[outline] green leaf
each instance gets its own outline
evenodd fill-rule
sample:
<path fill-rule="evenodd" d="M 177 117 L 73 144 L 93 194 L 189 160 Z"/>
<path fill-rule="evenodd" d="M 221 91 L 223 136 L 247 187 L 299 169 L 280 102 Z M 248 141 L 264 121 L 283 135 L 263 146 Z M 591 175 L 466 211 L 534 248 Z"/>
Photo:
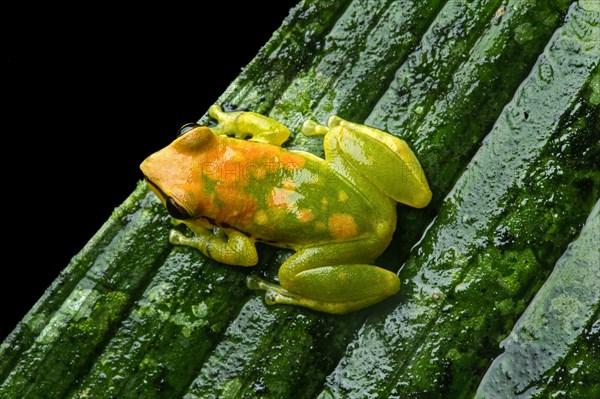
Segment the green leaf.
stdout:
<path fill-rule="evenodd" d="M 244 286 L 249 270 L 219 264 L 190 248 L 174 247 L 168 243 L 170 221 L 164 208 L 142 182 L 67 267 L 0 346 L 0 398 L 59 398 L 386 397 L 472 397 L 486 368 L 502 362 L 500 342 L 524 323 L 519 316 L 539 315 L 548 295 L 529 303 L 538 290 L 573 290 L 572 280 L 546 279 L 561 255 L 578 234 L 600 194 L 598 81 L 600 57 L 600 7 L 596 1 L 452 0 L 305 0 L 293 8 L 283 24 L 216 102 L 268 115 L 287 125 L 294 134 L 287 146 L 322 156 L 322 139 L 297 134 L 304 119 L 310 118 L 322 123 L 332 114 L 380 128 L 407 141 L 422 164 L 435 197 L 423 211 L 399 206 L 398 227 L 390 246 L 376 264 L 398 272 L 404 286 L 397 297 L 350 315 L 336 316 L 294 307 L 265 305 L 262 297 Z M 598 389 L 589 372 L 598 361 L 576 352 L 592 346 L 599 328 L 586 318 L 587 325 L 566 337 L 562 358 L 554 357 L 544 371 L 558 377 L 566 366 L 589 370 L 580 379 L 583 386 Z M 260 245 L 258 271 L 271 281 L 290 252 Z M 588 230 L 573 248 L 594 245 Z M 565 387 L 546 378 L 547 392 L 558 392 Z M 583 313 L 597 316 L 599 303 L 595 302 Z M 523 360 L 515 350 L 513 365 Z M 553 305 L 564 313 L 566 303 Z M 560 340 L 553 325 L 552 339 Z"/>

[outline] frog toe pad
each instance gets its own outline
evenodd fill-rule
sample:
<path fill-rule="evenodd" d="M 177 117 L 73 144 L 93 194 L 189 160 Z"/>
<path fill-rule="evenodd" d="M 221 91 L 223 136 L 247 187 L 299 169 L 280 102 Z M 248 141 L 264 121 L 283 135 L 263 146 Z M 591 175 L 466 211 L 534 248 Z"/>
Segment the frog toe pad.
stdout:
<path fill-rule="evenodd" d="M 270 305 L 275 304 L 295 303 L 299 300 L 291 293 L 284 288 L 276 284 L 269 283 L 254 275 L 247 276 L 246 284 L 249 289 L 256 290 L 265 290 L 265 302 Z"/>
<path fill-rule="evenodd" d="M 265 294 L 265 303 L 269 305 L 277 304 L 282 302 L 280 298 L 281 295 L 277 294 L 276 292 L 268 290 Z"/>
<path fill-rule="evenodd" d="M 247 277 L 246 282 L 247 287 L 252 290 L 259 290 L 264 289 L 263 287 L 263 283 L 264 283 L 261 279 L 254 275 L 251 275 Z"/>

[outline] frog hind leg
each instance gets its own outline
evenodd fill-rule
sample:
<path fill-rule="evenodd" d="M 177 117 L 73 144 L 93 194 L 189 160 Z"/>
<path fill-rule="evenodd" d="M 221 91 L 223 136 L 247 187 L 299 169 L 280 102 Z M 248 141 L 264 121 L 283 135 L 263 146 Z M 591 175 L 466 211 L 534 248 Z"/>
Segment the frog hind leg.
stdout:
<path fill-rule="evenodd" d="M 209 115 L 218 122 L 217 126 L 211 128 L 214 134 L 232 136 L 239 139 L 246 139 L 249 141 L 271 144 L 279 146 L 289 138 L 290 132 L 286 126 L 270 118 L 260 114 L 252 112 L 239 111 L 233 112 L 224 112 L 221 107 L 215 104 L 209 108 Z"/>
<path fill-rule="evenodd" d="M 352 264 L 321 267 L 303 272 L 294 278 L 294 292 L 279 285 L 267 282 L 253 275 L 248 277 L 247 284 L 250 289 L 266 290 L 265 299 L 267 304 L 286 304 L 306 307 L 315 310 L 335 314 L 343 314 L 367 307 L 395 294 L 399 290 L 400 282 L 396 274 L 376 266 L 363 264 Z M 297 293 L 307 291 L 311 294 L 321 292 L 318 298 L 304 296 Z"/>
<path fill-rule="evenodd" d="M 353 165 L 355 170 L 361 175 L 366 178 L 381 191 L 398 202 L 417 208 L 422 208 L 430 202 L 432 195 L 423 171 L 418 160 L 406 142 L 390 134 L 375 128 L 346 121 L 336 116 L 330 116 L 326 127 L 311 120 L 306 120 L 301 131 L 308 136 L 325 136 L 324 143 L 326 158 L 340 172 L 344 170 L 340 165 Z M 362 162 L 354 162 L 358 158 Z"/>
<path fill-rule="evenodd" d="M 328 313 L 343 314 L 369 306 L 395 294 L 400 289 L 400 280 L 396 274 L 383 268 L 368 264 L 341 264 L 317 265 L 321 263 L 329 263 L 327 254 L 317 250 L 308 249 L 300 251 L 288 259 L 281 267 L 279 271 L 279 278 L 281 285 L 272 284 L 254 276 L 250 276 L 247 281 L 248 288 L 266 291 L 265 300 L 268 304 L 287 304 L 301 306 Z"/>
<path fill-rule="evenodd" d="M 254 241 L 242 233 L 231 229 L 208 229 L 195 226 L 192 228 L 194 235 L 190 237 L 185 235 L 177 230 L 171 230 L 169 238 L 171 244 L 189 246 L 198 249 L 206 256 L 219 262 L 226 264 L 240 266 L 254 266 L 258 261 L 258 256 Z"/>

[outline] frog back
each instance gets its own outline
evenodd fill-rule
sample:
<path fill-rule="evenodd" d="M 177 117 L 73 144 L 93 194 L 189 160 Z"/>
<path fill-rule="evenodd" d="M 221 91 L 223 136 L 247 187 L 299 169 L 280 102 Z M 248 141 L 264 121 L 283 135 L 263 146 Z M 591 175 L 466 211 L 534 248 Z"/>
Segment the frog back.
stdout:
<path fill-rule="evenodd" d="M 340 175 L 324 160 L 307 153 L 289 151 L 270 144 L 250 143 L 234 139 L 224 138 L 221 152 L 210 163 L 205 160 L 202 189 L 205 207 L 202 214 L 216 225 L 236 229 L 257 240 L 284 247 L 296 248 L 311 243 L 341 240 L 350 240 L 370 232 L 377 219 L 377 211 L 363 190 Z"/>

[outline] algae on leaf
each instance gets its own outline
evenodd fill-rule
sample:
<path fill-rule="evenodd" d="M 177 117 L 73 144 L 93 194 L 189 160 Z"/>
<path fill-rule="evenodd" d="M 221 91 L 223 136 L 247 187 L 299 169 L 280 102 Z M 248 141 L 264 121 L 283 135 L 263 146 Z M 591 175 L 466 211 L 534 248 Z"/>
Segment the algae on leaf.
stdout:
<path fill-rule="evenodd" d="M 572 242 L 557 263 L 552 273 L 501 345 L 504 351 L 493 362 L 483 378 L 477 391 L 476 398 L 499 397 L 543 397 L 551 392 L 548 386 L 569 386 L 569 390 L 580 390 L 577 384 L 570 383 L 571 376 L 559 377 L 562 360 L 570 356 L 584 359 L 589 351 L 578 351 L 579 347 L 589 340 L 593 350 L 598 351 L 600 342 L 593 343 L 594 334 L 597 338 L 599 328 L 598 317 L 600 310 L 600 202 L 597 202 L 578 238 Z M 576 397 L 593 397 L 592 392 L 600 393 L 600 377 L 597 369 L 588 374 L 591 378 L 584 385 L 589 392 L 581 391 Z M 572 374 L 583 374 L 587 366 L 584 362 L 568 368 Z M 592 383 L 595 373 L 596 381 Z M 598 363 L 590 358 L 590 362 Z"/>

